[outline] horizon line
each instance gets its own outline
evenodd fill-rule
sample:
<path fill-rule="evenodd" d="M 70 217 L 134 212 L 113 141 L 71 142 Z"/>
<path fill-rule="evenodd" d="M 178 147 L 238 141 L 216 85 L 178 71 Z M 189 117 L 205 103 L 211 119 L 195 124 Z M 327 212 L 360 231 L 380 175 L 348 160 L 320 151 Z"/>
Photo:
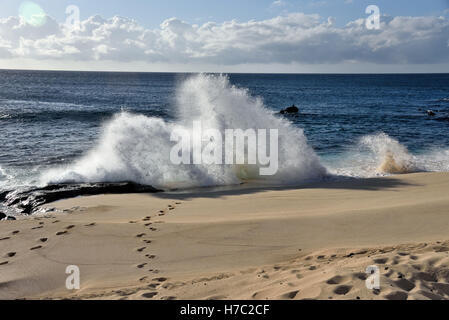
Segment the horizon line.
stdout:
<path fill-rule="evenodd" d="M 273 75 L 407 75 L 430 74 L 440 75 L 445 74 L 449 74 L 449 71 L 441 72 L 368 72 L 298 72 L 247 72 L 205 71 L 127 71 L 119 70 L 121 71 L 113 70 L 85 70 L 81 69 L 77 70 L 59 69 L 47 69 L 15 68 L 0 68 L 0 72 L 7 71 L 25 71 L 48 72 L 73 72 L 96 73 L 139 73 L 146 74 L 144 73 L 163 74 L 199 74 L 203 73 L 210 74 L 250 74 Z"/>

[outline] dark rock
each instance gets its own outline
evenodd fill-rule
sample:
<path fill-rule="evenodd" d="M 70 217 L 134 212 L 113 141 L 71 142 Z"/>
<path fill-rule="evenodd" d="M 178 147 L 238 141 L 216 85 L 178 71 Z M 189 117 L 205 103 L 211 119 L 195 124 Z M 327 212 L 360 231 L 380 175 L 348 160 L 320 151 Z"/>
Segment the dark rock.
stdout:
<path fill-rule="evenodd" d="M 294 105 L 292 105 L 292 106 L 280 111 L 281 114 L 295 114 L 299 113 L 299 108 Z"/>
<path fill-rule="evenodd" d="M 5 192 L 0 192 L 0 201 L 4 201 L 6 198 L 6 196 L 11 192 L 9 191 L 3 191 Z"/>
<path fill-rule="evenodd" d="M 427 110 L 427 115 L 430 116 L 434 116 L 437 114 L 432 110 Z"/>
<path fill-rule="evenodd" d="M 5 221 L 12 221 L 16 220 L 16 218 L 12 216 L 5 216 L 4 218 L 0 219 L 0 220 Z"/>
<path fill-rule="evenodd" d="M 34 212 L 41 206 L 48 203 L 79 196 L 86 196 L 104 194 L 148 193 L 154 193 L 163 191 L 150 186 L 129 182 L 122 182 L 120 183 L 101 183 L 79 184 L 65 184 L 51 185 L 41 188 L 33 189 L 21 192 L 12 192 L 8 193 L 4 200 L 3 205 L 13 208 L 19 213 L 26 214 L 31 214 Z"/>
<path fill-rule="evenodd" d="M 0 212 L 0 220 L 2 220 L 7 217 L 3 212 Z"/>

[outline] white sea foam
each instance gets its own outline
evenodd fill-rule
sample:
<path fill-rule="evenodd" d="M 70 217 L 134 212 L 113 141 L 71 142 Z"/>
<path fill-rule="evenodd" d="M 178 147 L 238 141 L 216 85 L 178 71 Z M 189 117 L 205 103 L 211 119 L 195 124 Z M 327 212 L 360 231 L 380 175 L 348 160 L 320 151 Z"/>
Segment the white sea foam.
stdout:
<path fill-rule="evenodd" d="M 364 178 L 394 174 L 400 174 L 424 171 L 434 172 L 449 171 L 449 150 L 438 149 L 417 154 L 410 153 L 407 148 L 398 141 L 384 133 L 363 136 L 363 137 L 353 146 L 345 153 L 337 158 L 328 159 L 324 163 L 330 173 L 343 176 L 360 177 Z"/>
<path fill-rule="evenodd" d="M 7 177 L 7 175 L 4 169 L 0 166 L 0 181 L 6 179 Z"/>
<path fill-rule="evenodd" d="M 279 169 L 276 175 L 267 179 L 281 183 L 293 184 L 323 177 L 327 171 L 320 163 L 319 159 L 308 143 L 302 129 L 296 128 L 287 120 L 274 116 L 264 105 L 261 99 L 252 97 L 246 89 L 238 88 L 230 84 L 229 80 L 226 76 L 201 74 L 189 78 L 180 85 L 177 92 L 177 122 L 170 123 L 158 118 L 154 118 L 122 112 L 105 125 L 97 146 L 83 157 L 67 166 L 49 170 L 42 175 L 41 180 L 44 184 L 51 183 L 66 183 L 132 181 L 164 188 L 180 188 L 185 187 L 238 184 L 244 180 L 254 180 L 261 179 L 253 166 L 237 165 L 175 165 L 170 162 L 170 151 L 174 144 L 169 138 L 174 129 L 191 130 L 193 121 L 200 121 L 204 131 L 208 129 L 216 129 L 224 134 L 225 129 L 279 129 Z"/>
<path fill-rule="evenodd" d="M 384 133 L 380 133 L 375 135 L 369 135 L 364 137 L 360 140 L 360 144 L 370 150 L 374 156 L 374 161 L 376 161 L 376 172 L 382 174 L 397 174 L 413 172 L 417 170 L 412 158 L 406 147 L 400 144 L 397 140 L 390 137 Z"/>

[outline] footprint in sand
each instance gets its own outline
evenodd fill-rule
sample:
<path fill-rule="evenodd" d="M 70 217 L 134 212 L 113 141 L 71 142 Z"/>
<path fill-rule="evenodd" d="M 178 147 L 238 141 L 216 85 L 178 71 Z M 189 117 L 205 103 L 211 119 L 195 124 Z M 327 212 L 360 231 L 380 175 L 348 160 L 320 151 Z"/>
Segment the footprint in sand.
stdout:
<path fill-rule="evenodd" d="M 154 255 L 150 255 L 148 254 L 145 256 L 149 259 L 154 259 L 157 257 Z"/>
<path fill-rule="evenodd" d="M 137 252 L 143 252 L 146 248 L 147 247 L 144 247 L 136 249 Z"/>
<path fill-rule="evenodd" d="M 39 245 L 40 246 L 36 246 L 29 249 L 31 250 L 35 250 L 40 249 L 43 247 Z"/>
<path fill-rule="evenodd" d="M 152 223 L 149 223 L 145 224 L 146 227 L 148 227 L 152 225 Z"/>
<path fill-rule="evenodd" d="M 408 296 L 409 295 L 405 292 L 399 291 L 395 292 L 394 292 L 387 295 L 386 296 L 385 298 L 389 300 L 407 300 Z"/>
<path fill-rule="evenodd" d="M 15 231 L 13 231 L 12 234 L 15 235 L 19 233 L 21 231 L 17 230 Z"/>
<path fill-rule="evenodd" d="M 3 237 L 5 238 L 1 238 L 0 241 L 7 240 L 11 238 L 9 237 Z"/>
<path fill-rule="evenodd" d="M 387 263 L 389 259 L 387 258 L 377 258 L 379 259 L 374 259 L 374 262 L 377 264 L 385 264 Z"/>
<path fill-rule="evenodd" d="M 336 285 L 340 284 L 345 281 L 345 278 L 341 276 L 337 276 L 339 275 L 333 277 L 326 281 L 328 282 L 325 283 L 332 285 Z"/>
<path fill-rule="evenodd" d="M 157 281 L 162 283 L 163 282 L 167 281 L 169 279 L 164 277 L 160 277 L 158 278 L 151 279 L 154 281 Z"/>
<path fill-rule="evenodd" d="M 44 243 L 48 241 L 48 238 L 43 238 L 39 239 L 40 242 Z"/>
<path fill-rule="evenodd" d="M 414 283 L 406 279 L 401 279 L 395 282 L 396 286 L 405 291 L 407 291 L 409 292 L 415 288 L 416 286 Z"/>
<path fill-rule="evenodd" d="M 287 299 L 294 299 L 296 297 L 299 292 L 299 290 L 295 291 L 294 291 L 284 294 L 282 297 L 282 298 Z"/>
<path fill-rule="evenodd" d="M 53 224 L 61 222 L 58 220 L 56 220 L 52 222 Z"/>
<path fill-rule="evenodd" d="M 31 230 L 34 230 L 43 228 L 43 226 L 39 226 L 31 228 Z"/>
<path fill-rule="evenodd" d="M 376 296 L 380 295 L 381 291 L 380 289 L 373 289 L 373 291 L 372 291 L 374 295 L 378 295 Z"/>
<path fill-rule="evenodd" d="M 151 244 L 152 242 L 152 240 L 144 240 L 143 242 L 147 244 Z"/>
<path fill-rule="evenodd" d="M 433 282 L 438 282 L 438 280 L 435 274 L 428 273 L 424 272 L 419 272 L 414 276 L 418 279 L 422 281 Z"/>
<path fill-rule="evenodd" d="M 334 291 L 335 294 L 341 295 L 345 295 L 350 292 L 350 291 L 352 288 L 352 286 L 342 285 L 340 286 L 338 286 Z"/>
<path fill-rule="evenodd" d="M 84 226 L 88 227 L 91 227 L 96 225 L 96 223 L 91 223 Z"/>
<path fill-rule="evenodd" d="M 7 255 L 5 256 L 10 258 L 15 256 L 16 254 L 16 252 L 10 252 L 6 254 Z"/>
<path fill-rule="evenodd" d="M 157 295 L 159 293 L 155 292 L 150 292 L 142 294 L 142 297 L 149 299 L 150 299 Z"/>
<path fill-rule="evenodd" d="M 141 234 L 136 235 L 137 238 L 141 238 L 147 234 L 143 233 Z"/>
<path fill-rule="evenodd" d="M 152 283 L 148 285 L 148 288 L 153 289 L 157 289 L 158 285 L 159 286 L 161 285 L 158 283 Z"/>
<path fill-rule="evenodd" d="M 68 230 L 72 229 L 76 226 L 74 225 L 70 225 L 68 226 L 64 229 Z"/>
<path fill-rule="evenodd" d="M 144 264 L 137 265 L 137 268 L 141 269 L 145 267 L 147 264 L 148 263 L 142 263 Z"/>
<path fill-rule="evenodd" d="M 153 227 L 152 227 L 148 229 L 152 231 L 157 231 L 157 229 Z"/>
<path fill-rule="evenodd" d="M 56 235 L 58 236 L 63 235 L 69 233 L 66 231 L 60 231 L 62 232 L 57 232 Z"/>
<path fill-rule="evenodd" d="M 9 261 L 3 261 L 5 262 L 0 262 L 0 266 L 5 265 L 9 263 Z"/>
<path fill-rule="evenodd" d="M 367 278 L 368 277 L 366 273 L 360 272 L 356 273 L 354 273 L 353 276 L 353 278 L 356 278 L 360 280 L 365 281 Z"/>

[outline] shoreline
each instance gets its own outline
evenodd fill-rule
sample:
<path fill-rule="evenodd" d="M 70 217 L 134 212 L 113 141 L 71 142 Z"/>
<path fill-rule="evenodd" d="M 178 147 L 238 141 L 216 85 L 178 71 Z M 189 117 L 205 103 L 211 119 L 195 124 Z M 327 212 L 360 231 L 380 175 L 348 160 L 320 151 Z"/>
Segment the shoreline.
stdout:
<path fill-rule="evenodd" d="M 99 195 L 69 199 L 45 205 L 59 209 L 63 213 L 32 216 L 16 221 L 4 221 L 0 225 L 0 299 L 78 298 L 95 299 L 266 299 L 334 299 L 449 298 L 449 276 L 445 271 L 449 263 L 449 194 L 449 173 L 417 173 L 378 178 L 317 183 L 298 188 L 244 189 L 224 191 L 142 194 Z M 375 260 L 382 269 L 382 283 L 388 284 L 377 293 L 365 289 L 362 272 Z M 74 292 L 65 289 L 65 267 L 76 264 L 81 270 L 81 290 Z"/>

